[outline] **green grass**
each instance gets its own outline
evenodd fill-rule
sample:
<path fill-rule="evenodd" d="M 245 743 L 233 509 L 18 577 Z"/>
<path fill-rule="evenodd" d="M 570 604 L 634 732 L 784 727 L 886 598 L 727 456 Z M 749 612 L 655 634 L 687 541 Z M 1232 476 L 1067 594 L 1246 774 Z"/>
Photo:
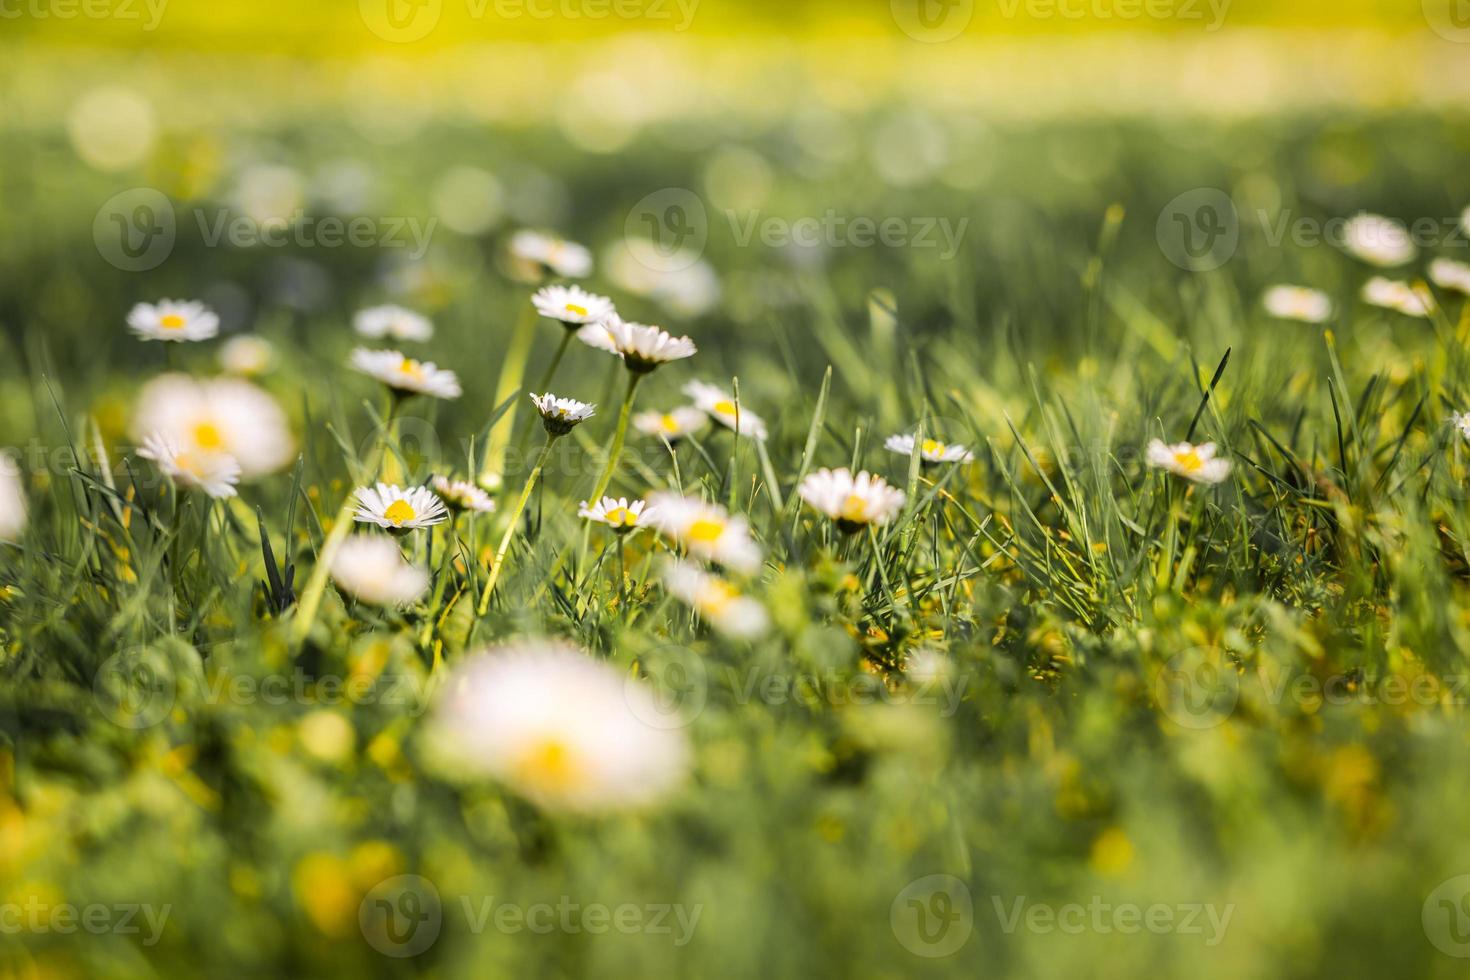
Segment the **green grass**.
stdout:
<path fill-rule="evenodd" d="M 648 134 L 646 150 L 595 160 L 540 132 L 482 136 L 432 128 L 412 154 L 363 151 L 393 215 L 428 215 L 427 188 L 448 163 L 537 167 L 562 183 L 564 202 L 527 215 L 599 248 L 618 239 L 633 203 L 663 186 L 699 189 L 710 147 L 735 141 L 768 158 L 776 175 L 764 213 L 970 218 L 959 256 L 906 248 L 833 249 L 822 262 L 739 245 L 713 202 L 706 258 L 722 277 L 723 301 L 701 318 L 678 318 L 593 276 L 628 316 L 692 335 L 702 351 L 643 382 L 638 407 L 673 407 L 691 378 L 729 386 L 771 425 L 767 468 L 751 444 L 716 428 L 677 453 L 632 434 L 611 489 L 630 496 L 677 486 L 748 516 L 767 561 L 748 589 L 768 607 L 774 629 L 754 644 L 722 640 L 661 589 L 656 538 L 630 538 L 622 589 L 609 535 L 585 530 L 575 508 L 596 482 L 617 415 L 621 369 L 604 354 L 572 345 L 552 390 L 599 404 L 598 416 L 555 445 L 486 616 L 473 614 L 503 523 L 490 517 L 459 537 L 433 536 L 434 593 L 424 605 L 383 613 L 327 591 L 303 643 L 293 610 L 274 607 L 261 537 L 300 591 L 380 429 L 382 395 L 345 368 L 352 310 L 383 297 L 382 254 L 363 249 L 211 250 L 188 231 L 159 270 L 126 275 L 102 263 L 89 237 L 96 205 L 124 185 L 83 170 L 52 131 L 19 142 L 0 182 L 15 231 L 0 243 L 0 318 L 6 326 L 0 433 L 24 454 L 33 521 L 1 566 L 0 900 L 170 906 L 156 945 L 112 933 L 0 933 L 6 963 L 23 976 L 317 975 L 786 976 L 1454 976 L 1461 966 L 1434 944 L 1452 933 L 1434 889 L 1470 869 L 1467 698 L 1468 465 L 1447 414 L 1468 409 L 1463 299 L 1442 292 L 1443 317 L 1413 321 L 1354 300 L 1369 270 L 1329 246 L 1272 245 L 1253 216 L 1257 205 L 1323 220 L 1368 208 L 1405 219 L 1455 217 L 1467 202 L 1464 119 L 1362 118 L 1049 124 L 953 143 L 949 183 L 887 187 L 860 151 L 819 165 L 783 130 Z M 421 721 L 438 676 L 476 646 L 538 636 L 564 637 L 694 712 L 691 782 L 648 814 L 571 818 L 542 812 L 497 785 L 446 779 L 426 764 Z M 289 410 L 301 467 L 246 486 L 230 506 L 175 493 L 125 447 L 128 406 L 163 354 L 126 336 L 129 304 L 173 294 L 240 297 L 283 361 L 263 382 Z M 423 353 L 460 373 L 467 394 L 455 403 L 407 402 L 392 451 L 411 478 L 472 473 L 493 419 L 501 357 L 529 291 L 504 277 L 496 256 L 511 221 L 478 240 L 438 231 L 425 275 L 402 300 L 433 313 L 439 332 Z M 1220 270 L 1191 274 L 1168 263 L 1154 235 L 1165 202 L 1194 187 L 1226 187 L 1245 216 L 1238 254 Z M 483 901 L 554 905 L 698 906 L 692 936 L 474 928 Z M 909 507 L 874 539 L 842 537 L 795 496 L 804 472 L 853 464 L 909 489 Z M 412 959 L 386 958 L 363 939 L 358 906 L 379 881 L 407 872 L 432 880 L 444 904 L 438 941 Z M 962 880 L 973 901 L 973 933 L 951 957 L 916 956 L 904 888 L 934 873 Z M 1144 467 L 1149 439 L 1182 440 L 1192 429 L 1235 461 L 1229 483 L 1194 488 Z M 1077 929 L 1008 923 L 1020 907 L 1160 905 L 1202 928 L 1121 931 L 1110 911 Z M 1267 319 L 1258 296 L 1278 280 L 1318 285 L 1339 300 L 1331 331 Z M 881 444 L 920 423 L 976 450 L 975 464 L 922 471 Z M 331 122 L 269 133 L 283 159 L 306 170 L 338 153 Z M 500 510 L 510 511 L 543 436 L 519 395 L 516 436 Z M 331 287 L 316 304 L 282 304 L 283 257 L 308 263 Z M 114 696 L 169 701 L 157 723 L 130 728 Z M 945 684 L 920 684 L 903 670 L 924 649 L 948 664 Z M 541 376 L 561 328 L 540 322 L 527 378 Z M 342 752 L 319 734 L 321 710 L 345 717 L 354 737 Z M 172 351 L 174 368 L 212 372 L 212 343 Z M 321 680 L 380 678 L 355 700 Z M 1230 917 L 1217 937 L 1193 905 Z M 868 120 L 843 122 L 860 147 Z"/>

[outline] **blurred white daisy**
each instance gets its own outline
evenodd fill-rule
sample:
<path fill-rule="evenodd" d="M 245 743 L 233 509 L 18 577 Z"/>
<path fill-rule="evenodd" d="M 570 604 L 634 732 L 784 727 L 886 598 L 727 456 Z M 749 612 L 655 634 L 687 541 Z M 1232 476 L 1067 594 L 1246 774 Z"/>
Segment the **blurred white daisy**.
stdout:
<path fill-rule="evenodd" d="M 633 428 L 642 433 L 672 442 L 700 432 L 709 425 L 709 418 L 701 409 L 691 406 L 683 406 L 666 413 L 654 411 L 638 413 L 632 419 Z"/>
<path fill-rule="evenodd" d="M 410 358 L 395 350 L 371 350 L 356 347 L 351 356 L 351 366 L 358 371 L 376 379 L 396 392 L 412 394 L 423 394 L 443 399 L 457 399 L 462 393 L 457 376 L 453 371 L 440 369 L 432 362 L 423 362 Z"/>
<path fill-rule="evenodd" d="M 694 402 L 696 407 L 726 427 L 743 435 L 764 441 L 767 437 L 767 429 L 764 421 L 742 404 L 738 405 L 734 398 L 715 386 L 700 381 L 690 381 L 682 389 Z"/>
<path fill-rule="evenodd" d="M 130 430 L 137 441 L 158 433 L 182 452 L 230 455 L 238 462 L 243 479 L 252 479 L 278 470 L 293 460 L 296 448 L 284 413 L 268 392 L 240 378 L 220 378 L 202 381 L 177 373 L 163 375 L 147 383 L 140 393 Z"/>
<path fill-rule="evenodd" d="M 590 252 L 583 246 L 540 231 L 522 230 L 515 233 L 510 242 L 509 249 L 512 260 L 519 270 L 527 274 L 525 278 L 538 279 L 548 274 L 564 278 L 584 278 L 592 272 L 592 257 Z"/>
<path fill-rule="evenodd" d="M 532 297 L 533 306 L 541 316 L 557 321 L 570 328 L 596 323 L 614 314 L 614 303 L 606 297 L 591 293 L 576 286 L 551 285 L 538 290 Z"/>
<path fill-rule="evenodd" d="M 621 356 L 629 370 L 638 373 L 647 373 L 668 362 L 691 357 L 698 351 L 691 338 L 673 336 L 659 327 L 624 321 L 615 314 L 611 314 L 600 322 L 583 327 L 578 333 L 578 337 L 589 346 Z"/>
<path fill-rule="evenodd" d="M 201 302 L 189 301 L 162 300 L 157 304 L 140 303 L 134 306 L 127 316 L 127 324 L 141 339 L 178 342 L 207 340 L 217 335 L 219 328 L 219 317 Z"/>
<path fill-rule="evenodd" d="M 263 338 L 253 334 L 244 334 L 230 337 L 219 347 L 218 361 L 222 369 L 227 373 L 244 377 L 253 377 L 265 374 L 274 368 L 276 357 L 274 346 Z"/>
<path fill-rule="evenodd" d="M 1157 438 L 1148 443 L 1146 461 L 1150 467 L 1162 469 L 1191 481 L 1204 484 L 1218 484 L 1227 480 L 1232 468 L 1232 464 L 1228 459 L 1216 458 L 1216 444 L 1208 443 L 1196 446 L 1186 442 L 1170 446 Z"/>
<path fill-rule="evenodd" d="M 582 501 L 577 516 L 596 522 L 604 524 L 620 534 L 625 534 L 641 527 L 648 526 L 651 520 L 645 501 L 639 500 L 630 502 L 627 498 L 604 497 L 590 507 L 587 501 Z"/>
<path fill-rule="evenodd" d="M 433 336 L 433 327 L 429 319 L 417 313 L 395 305 L 384 305 L 361 310 L 354 317 L 353 326 L 357 333 L 370 338 L 387 338 L 398 341 L 429 341 Z"/>
<path fill-rule="evenodd" d="M 401 532 L 429 527 L 444 522 L 448 515 L 444 504 L 438 496 L 426 487 L 403 488 L 379 482 L 373 487 L 359 488 L 356 492 L 359 506 L 354 515 L 355 520 L 362 523 L 370 523 L 389 530 Z"/>
<path fill-rule="evenodd" d="M 595 415 L 595 405 L 547 393 L 540 395 L 529 395 L 540 414 L 546 431 L 553 436 L 567 435 L 576 425 Z"/>
<path fill-rule="evenodd" d="M 845 468 L 834 470 L 824 468 L 807 476 L 798 487 L 798 494 L 807 504 L 834 521 L 842 531 L 852 532 L 869 525 L 885 525 L 902 509 L 906 500 L 906 493 L 891 486 L 883 479 L 864 471 L 855 476 Z"/>
<path fill-rule="evenodd" d="M 1437 258 L 1430 263 L 1428 274 L 1431 281 L 1441 288 L 1470 295 L 1470 264 L 1444 258 Z"/>
<path fill-rule="evenodd" d="M 713 268 L 693 253 L 683 256 L 667 256 L 649 239 L 621 239 L 605 253 L 605 262 L 609 278 L 621 288 L 633 294 L 651 299 L 670 312 L 681 317 L 698 317 L 716 307 L 721 297 L 720 281 Z"/>
<path fill-rule="evenodd" d="M 0 541 L 17 541 L 26 527 L 28 511 L 25 490 L 19 465 L 13 456 L 4 452 L 0 457 Z"/>
<path fill-rule="evenodd" d="M 920 460 L 928 464 L 951 462 L 971 462 L 974 458 L 973 453 L 962 446 L 947 444 L 941 441 L 930 438 L 924 440 L 920 446 Z M 901 456 L 910 457 L 914 454 L 915 436 L 910 433 L 890 436 L 885 442 L 885 448 Z"/>
<path fill-rule="evenodd" d="M 1325 323 L 1331 318 L 1333 311 L 1332 301 L 1324 292 L 1310 288 L 1288 285 L 1271 286 L 1263 296 L 1262 304 L 1267 313 L 1274 317 L 1315 324 Z"/>
<path fill-rule="evenodd" d="M 1344 244 L 1350 253 L 1366 263 L 1383 268 L 1401 266 L 1412 262 L 1419 252 L 1404 225 L 1393 219 L 1370 213 L 1360 213 L 1349 220 L 1344 227 Z"/>
<path fill-rule="evenodd" d="M 455 511 L 484 513 L 493 512 L 496 506 L 492 498 L 483 490 L 472 482 L 459 480 L 451 480 L 444 476 L 436 476 L 431 481 L 432 489 L 450 509 Z"/>
<path fill-rule="evenodd" d="M 664 574 L 664 585 L 670 593 L 690 606 L 719 632 L 736 639 L 755 639 L 763 635 L 769 627 L 769 617 L 763 605 L 756 599 L 746 596 L 724 579 L 701 570 L 685 562 L 674 562 L 667 567 Z"/>
<path fill-rule="evenodd" d="M 649 499 L 650 521 L 662 533 L 674 539 L 693 556 L 715 562 L 735 571 L 749 575 L 759 569 L 762 558 L 761 549 L 751 537 L 749 524 L 743 517 L 733 516 L 720 506 L 670 493 L 659 493 Z"/>
<path fill-rule="evenodd" d="M 1424 289 L 1400 280 L 1393 280 L 1382 277 L 1373 277 L 1363 286 L 1362 299 L 1371 305 L 1395 311 L 1407 316 L 1423 318 L 1429 317 L 1434 307 L 1433 297 Z"/>
<path fill-rule="evenodd" d="M 139 456 L 153 461 L 161 471 L 181 485 L 199 488 L 212 498 L 222 499 L 237 496 L 236 486 L 241 476 L 241 466 L 234 457 L 223 453 L 181 448 L 179 444 L 162 433 L 156 433 L 145 438 L 138 452 Z"/>
<path fill-rule="evenodd" d="M 439 767 L 457 776 L 487 777 L 500 782 L 545 809 L 590 813 L 631 809 L 654 803 L 678 787 L 685 777 L 690 755 L 684 733 L 646 687 L 617 669 L 562 644 L 542 642 L 472 654 L 459 663 L 441 687 L 426 734 L 431 759 Z"/>
<path fill-rule="evenodd" d="M 1449 421 L 1467 441 L 1470 441 L 1470 412 L 1464 413 L 1455 413 L 1451 415 Z"/>
<path fill-rule="evenodd" d="M 389 537 L 359 534 L 348 537 L 339 547 L 330 565 L 330 573 L 337 586 L 362 601 L 381 606 L 403 605 L 420 598 L 428 589 L 430 582 L 427 572 L 405 561 L 397 543 Z"/>

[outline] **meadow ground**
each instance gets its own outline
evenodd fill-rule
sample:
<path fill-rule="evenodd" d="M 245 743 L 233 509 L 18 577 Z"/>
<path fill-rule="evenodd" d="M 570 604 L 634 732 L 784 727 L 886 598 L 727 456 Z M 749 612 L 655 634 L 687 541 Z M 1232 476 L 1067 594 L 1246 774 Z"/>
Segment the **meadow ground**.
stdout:
<path fill-rule="evenodd" d="M 360 134 L 382 122 L 321 117 L 170 137 L 126 180 L 85 165 L 62 124 L 14 130 L 0 177 L 8 233 L 0 243 L 0 424 L 27 516 L 8 511 L 0 584 L 0 950 L 13 976 L 1195 976 L 1459 976 L 1470 949 L 1470 619 L 1470 463 L 1466 280 L 1466 238 L 1468 120 L 1454 113 L 1288 112 L 1255 118 L 1004 121 L 878 105 L 762 126 L 712 115 L 701 127 L 650 127 L 628 148 L 593 154 L 546 126 L 475 129 L 433 119 L 374 144 Z M 651 368 L 627 330 L 622 357 L 594 347 L 531 307 L 547 267 L 699 349 Z M 356 487 L 428 485 L 434 476 L 485 483 L 497 507 L 407 531 L 436 508 L 425 495 L 353 522 Z M 626 535 L 578 513 L 605 481 L 611 496 L 657 503 Z M 553 440 L 526 393 L 547 390 L 597 409 Z M 221 335 L 175 344 L 169 331 L 211 330 L 200 312 L 129 311 L 165 296 L 201 300 L 219 315 Z M 699 412 L 628 428 L 609 466 L 628 391 L 637 414 L 687 404 L 715 387 Z M 872 471 L 903 496 L 809 482 L 821 468 Z M 904 433 L 962 448 L 944 462 L 886 447 Z M 570 246 L 514 240 L 523 227 L 547 227 L 592 249 L 590 274 Z M 432 336 L 410 319 L 354 320 L 386 302 L 425 314 Z M 352 368 L 356 347 L 402 349 L 405 358 Z M 1389 227 L 1345 223 L 1364 210 L 1403 222 L 1413 248 Z M 1284 282 L 1322 292 L 1279 298 L 1272 316 L 1263 297 Z"/>

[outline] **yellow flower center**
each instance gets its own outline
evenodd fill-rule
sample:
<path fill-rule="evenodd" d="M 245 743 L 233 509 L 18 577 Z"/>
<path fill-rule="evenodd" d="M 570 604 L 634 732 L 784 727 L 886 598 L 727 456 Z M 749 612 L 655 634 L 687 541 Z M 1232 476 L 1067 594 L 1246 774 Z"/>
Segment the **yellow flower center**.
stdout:
<path fill-rule="evenodd" d="M 867 520 L 867 503 L 864 498 L 856 494 L 850 494 L 843 503 L 840 513 L 842 519 L 854 522 L 863 522 Z"/>
<path fill-rule="evenodd" d="M 198 479 L 203 479 L 203 465 L 196 457 L 188 453 L 181 452 L 175 456 L 174 463 L 179 469 Z"/>
<path fill-rule="evenodd" d="M 737 406 L 731 401 L 726 400 L 718 402 L 713 406 L 716 413 L 724 415 L 733 416 L 737 415 Z"/>
<path fill-rule="evenodd" d="M 726 582 L 716 582 L 708 585 L 701 593 L 698 598 L 698 608 L 702 614 L 713 617 L 718 616 L 738 597 L 738 592 Z"/>
<path fill-rule="evenodd" d="M 566 311 L 579 316 L 588 316 L 588 311 L 585 307 L 570 303 L 565 306 Z"/>
<path fill-rule="evenodd" d="M 925 439 L 921 445 L 921 453 L 928 455 L 941 455 L 947 447 L 942 442 L 932 439 Z"/>
<path fill-rule="evenodd" d="M 424 378 L 424 372 L 421 363 L 404 356 L 397 370 L 402 374 L 416 381 L 422 381 Z"/>
<path fill-rule="evenodd" d="M 395 501 L 386 508 L 383 515 L 385 519 L 399 526 L 416 518 L 416 513 L 410 504 L 401 499 Z"/>
<path fill-rule="evenodd" d="M 1204 462 L 1193 448 L 1186 451 L 1174 453 L 1175 462 L 1183 469 L 1189 472 L 1195 472 L 1203 468 Z"/>
<path fill-rule="evenodd" d="M 707 518 L 698 518 L 690 524 L 686 536 L 692 541 L 707 544 L 712 544 L 720 538 L 725 530 L 725 523 L 719 519 Z"/>
<path fill-rule="evenodd" d="M 663 431 L 670 434 L 677 434 L 680 430 L 679 424 L 673 415 L 665 414 L 660 421 L 660 425 Z"/>
<path fill-rule="evenodd" d="M 218 451 L 224 449 L 225 441 L 220 428 L 211 422 L 205 421 L 194 426 L 192 434 L 194 443 L 201 449 L 212 451 Z"/>
<path fill-rule="evenodd" d="M 185 318 L 176 314 L 168 314 L 161 317 L 159 321 L 160 326 L 166 329 L 175 330 L 184 328 L 186 324 Z"/>
<path fill-rule="evenodd" d="M 567 790 L 577 783 L 581 774 L 571 751 L 564 743 L 554 738 L 546 738 L 531 746 L 522 757 L 516 767 L 516 774 L 520 782 L 536 790 L 553 793 Z"/>
<path fill-rule="evenodd" d="M 620 526 L 633 527 L 637 522 L 637 516 L 631 509 L 623 507 L 617 507 L 605 513 L 605 518 L 608 524 L 615 527 Z"/>

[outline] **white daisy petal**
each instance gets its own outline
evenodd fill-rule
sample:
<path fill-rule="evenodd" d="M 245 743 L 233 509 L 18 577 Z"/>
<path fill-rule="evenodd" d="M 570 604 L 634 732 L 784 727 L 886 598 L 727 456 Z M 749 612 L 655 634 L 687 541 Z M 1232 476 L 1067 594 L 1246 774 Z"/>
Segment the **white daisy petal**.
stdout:
<path fill-rule="evenodd" d="M 743 595 L 727 581 L 684 562 L 674 562 L 664 572 L 664 584 L 670 593 L 690 606 L 719 632 L 736 639 L 757 639 L 769 629 L 769 617 L 764 606 L 756 599 Z"/>
<path fill-rule="evenodd" d="M 1379 277 L 1373 277 L 1363 286 L 1362 299 L 1371 305 L 1391 310 L 1410 317 L 1429 318 L 1435 306 L 1434 297 L 1424 289 L 1406 282 Z"/>
<path fill-rule="evenodd" d="M 427 572 L 405 561 L 397 543 L 388 537 L 369 535 L 352 535 L 340 545 L 331 563 L 330 574 L 338 587 L 365 602 L 383 606 L 401 605 L 413 602 L 427 592 L 430 582 Z"/>
<path fill-rule="evenodd" d="M 1157 438 L 1147 445 L 1146 461 L 1150 467 L 1162 469 L 1193 482 L 1205 484 L 1218 484 L 1227 480 L 1233 466 L 1229 460 L 1216 457 L 1217 447 L 1212 443 L 1196 445 L 1185 442 L 1170 446 Z"/>
<path fill-rule="evenodd" d="M 450 509 L 459 511 L 484 513 L 493 512 L 496 507 L 495 503 L 487 493 L 475 484 L 467 481 L 451 480 L 443 476 L 435 476 L 430 483 L 434 491 Z"/>
<path fill-rule="evenodd" d="M 689 337 L 675 337 L 659 327 L 624 321 L 613 313 L 597 323 L 579 329 L 578 337 L 590 346 L 620 355 L 629 370 L 639 373 L 649 373 L 664 363 L 692 357 L 698 349 Z"/>
<path fill-rule="evenodd" d="M 684 386 L 683 390 L 694 402 L 696 407 L 721 424 L 739 434 L 760 440 L 768 438 L 766 424 L 761 418 L 742 404 L 738 404 L 733 397 L 715 386 L 700 381 L 691 381 Z"/>
<path fill-rule="evenodd" d="M 696 434 L 706 428 L 709 423 L 709 416 L 699 408 L 692 406 L 683 406 L 666 413 L 654 411 L 638 413 L 631 420 L 634 428 L 641 433 L 671 442 Z"/>
<path fill-rule="evenodd" d="M 1348 221 L 1344 227 L 1344 241 L 1347 251 L 1368 264 L 1383 268 L 1403 266 L 1413 261 L 1418 256 L 1418 250 L 1407 230 L 1400 222 L 1376 214 L 1360 213 Z"/>
<path fill-rule="evenodd" d="M 541 395 L 531 394 L 531 398 L 542 418 L 546 431 L 555 436 L 565 435 L 577 425 L 594 415 L 596 410 L 594 405 L 546 393 Z"/>
<path fill-rule="evenodd" d="M 588 292 L 576 286 L 551 285 L 538 290 L 532 297 L 533 306 L 541 316 L 560 322 L 569 328 L 597 323 L 615 314 L 613 302 L 606 297 Z"/>
<path fill-rule="evenodd" d="M 822 469 L 807 476 L 798 487 L 798 494 L 807 504 L 834 521 L 840 529 L 850 532 L 869 525 L 887 524 L 904 507 L 906 495 L 882 479 L 867 472 L 860 472 L 855 476 L 846 468 L 836 470 Z"/>
<path fill-rule="evenodd" d="M 564 278 L 584 278 L 592 272 L 592 255 L 585 247 L 544 232 L 523 230 L 515 233 L 510 242 L 509 250 L 512 261 L 526 274 L 523 278 L 538 279 L 548 274 Z"/>
<path fill-rule="evenodd" d="M 398 341 L 429 341 L 433 335 L 433 326 L 429 319 L 419 314 L 395 305 L 385 305 L 361 310 L 354 317 L 353 325 L 356 332 L 364 336 L 376 339 L 386 338 Z"/>
<path fill-rule="evenodd" d="M 1271 288 L 1263 295 L 1262 304 L 1267 313 L 1274 317 L 1315 324 L 1325 323 L 1331 318 L 1333 311 L 1332 301 L 1326 294 L 1318 290 L 1290 285 L 1279 285 Z"/>
<path fill-rule="evenodd" d="M 295 445 L 285 414 L 270 394 L 250 382 L 239 378 L 221 378 L 201 381 L 182 374 L 164 374 L 143 386 L 129 431 L 139 441 L 157 433 L 181 451 L 193 453 L 226 454 L 238 461 L 242 477 L 250 480 L 276 471 L 290 463 L 295 455 Z"/>
<path fill-rule="evenodd" d="M 139 456 L 153 461 L 159 469 L 179 484 L 203 490 L 208 496 L 219 499 L 234 497 L 237 493 L 236 487 L 241 475 L 241 466 L 235 458 L 225 453 L 183 448 L 163 433 L 156 433 L 147 437 L 138 451 Z"/>
<path fill-rule="evenodd" d="M 404 488 L 379 482 L 373 487 L 358 488 L 357 495 L 359 506 L 354 515 L 355 520 L 362 523 L 370 523 L 394 532 L 405 532 L 409 530 L 426 528 L 446 521 L 448 517 L 444 502 L 427 487 Z"/>
<path fill-rule="evenodd" d="M 933 438 L 924 440 L 920 448 L 921 462 L 929 464 L 961 462 L 966 463 L 973 461 L 973 453 L 962 446 L 947 444 Z M 915 436 L 911 434 L 889 436 L 884 447 L 901 456 L 910 457 L 914 454 Z"/>
<path fill-rule="evenodd" d="M 397 392 L 427 395 L 443 399 L 456 399 L 463 393 L 455 372 L 438 368 L 433 362 L 423 362 L 410 358 L 395 350 L 372 350 L 357 348 L 352 352 L 350 363 L 354 369 L 375 379 Z"/>
<path fill-rule="evenodd" d="M 759 569 L 762 558 L 761 549 L 751 536 L 748 522 L 742 517 L 730 515 L 723 507 L 671 493 L 659 493 L 650 498 L 648 520 L 663 534 L 675 540 L 693 556 L 717 563 L 743 574 L 751 574 Z"/>
<path fill-rule="evenodd" d="M 207 340 L 217 335 L 219 328 L 219 317 L 201 302 L 189 301 L 163 300 L 156 304 L 140 303 L 134 306 L 127 316 L 128 326 L 143 340 L 182 342 Z"/>
<path fill-rule="evenodd" d="M 603 497 L 599 502 L 589 506 L 587 501 L 582 501 L 577 516 L 593 521 L 604 524 L 621 535 L 649 525 L 651 518 L 645 502 L 641 500 L 631 502 L 626 498 Z"/>

